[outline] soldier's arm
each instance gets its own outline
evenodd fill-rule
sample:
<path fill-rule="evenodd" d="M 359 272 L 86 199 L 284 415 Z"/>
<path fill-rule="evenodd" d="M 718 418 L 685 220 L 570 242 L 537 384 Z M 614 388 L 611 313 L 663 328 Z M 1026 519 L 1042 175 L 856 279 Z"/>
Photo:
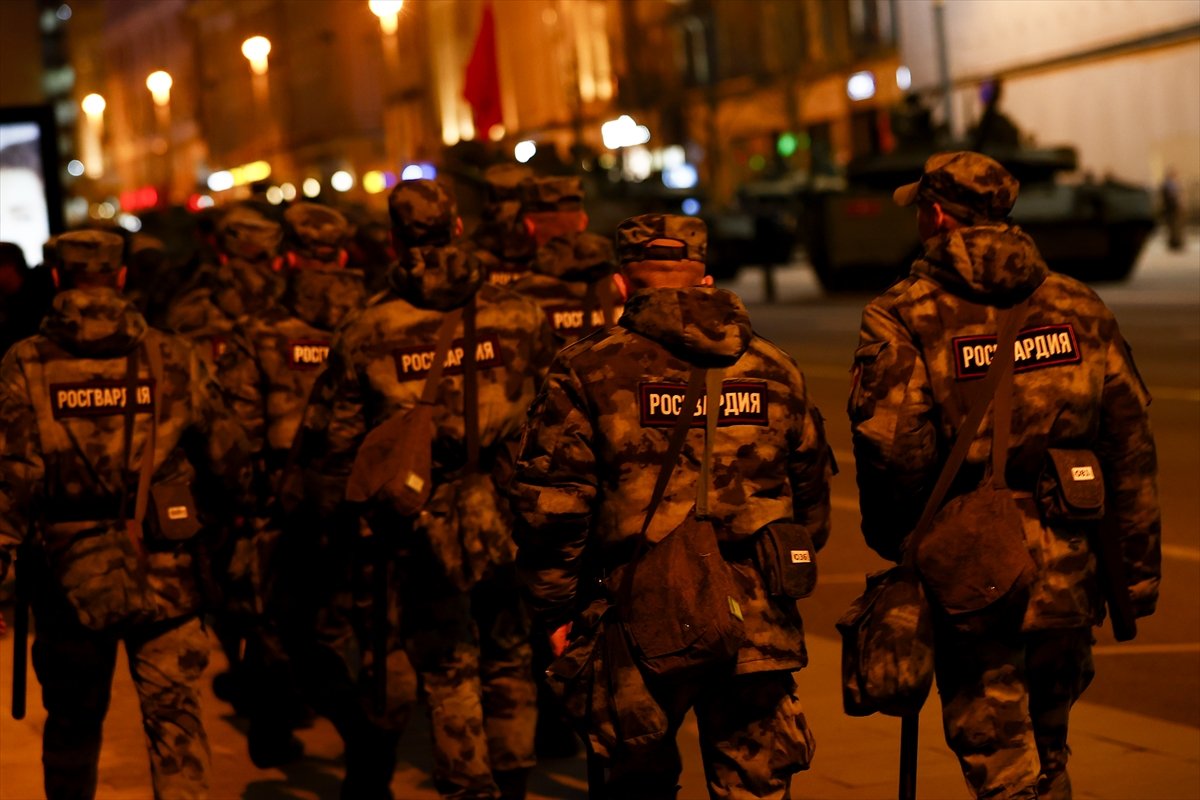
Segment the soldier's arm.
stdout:
<path fill-rule="evenodd" d="M 230 499 L 239 501 L 247 495 L 251 479 L 250 458 L 250 447 L 242 428 L 231 412 L 224 392 L 203 361 L 189 346 L 187 352 L 188 385 L 195 417 L 184 443 L 190 460 L 206 482 L 220 487 L 224 496 L 222 509 L 210 509 L 224 516 L 232 516 L 235 512 L 235 505 Z"/>
<path fill-rule="evenodd" d="M 0 442 L 3 446 L 0 456 L 0 582 L 4 579 L 16 551 L 36 515 L 36 508 L 44 476 L 44 465 L 35 410 L 32 406 L 24 374 L 14 348 L 10 348 L 0 367 Z"/>
<path fill-rule="evenodd" d="M 221 387 L 232 413 L 242 427 L 251 453 L 261 454 L 265 447 L 265 415 L 262 376 L 255 353 L 253 340 L 248 335 L 236 335 L 217 362 L 216 378 Z"/>
<path fill-rule="evenodd" d="M 352 354 L 341 334 L 335 336 L 326 366 L 314 385 L 297 436 L 302 437 L 297 447 L 297 465 L 302 470 L 307 501 L 313 502 L 325 514 L 332 513 L 344 498 L 346 486 L 359 447 L 368 430 L 361 378 L 355 366 Z"/>
<path fill-rule="evenodd" d="M 518 568 L 531 596 L 534 610 L 551 628 L 568 620 L 573 610 L 586 545 L 591 527 L 592 509 L 598 486 L 591 421 L 587 415 L 582 386 L 575 374 L 561 359 L 556 362 L 530 411 L 514 478 L 508 489 L 518 523 L 514 532 L 518 545 Z"/>
<path fill-rule="evenodd" d="M 865 309 L 853 367 L 853 386 L 848 406 L 852 432 L 864 536 L 868 544 L 885 558 L 899 561 L 902 541 L 916 523 L 937 474 L 937 433 L 933 421 L 931 388 L 925 362 L 906 327 L 884 306 L 873 303 Z"/>
<path fill-rule="evenodd" d="M 1155 611 L 1161 574 L 1161 524 L 1156 479 L 1157 470 L 1156 449 L 1149 422 L 1148 409 L 1151 398 L 1136 370 L 1131 353 L 1118 332 L 1110 341 L 1106 357 L 1106 375 L 1101 401 L 1101 422 L 1098 452 L 1106 478 L 1109 506 L 1121 538 L 1121 551 L 1125 562 L 1131 600 L 1136 614 L 1145 617 Z"/>
<path fill-rule="evenodd" d="M 793 519 L 807 528 L 817 549 L 824 547 L 830 533 L 830 484 L 832 476 L 832 461 L 825 434 L 823 420 L 816 406 L 810 404 L 805 385 L 802 379 L 799 385 L 794 387 L 792 397 L 794 427 L 791 433 L 790 450 L 787 465 L 793 500 Z"/>

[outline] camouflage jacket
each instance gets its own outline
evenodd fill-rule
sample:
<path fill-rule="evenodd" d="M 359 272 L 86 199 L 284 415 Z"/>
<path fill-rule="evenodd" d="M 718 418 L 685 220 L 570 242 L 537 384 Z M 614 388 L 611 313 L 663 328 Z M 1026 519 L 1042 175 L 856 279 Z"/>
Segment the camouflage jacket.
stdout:
<path fill-rule="evenodd" d="M 494 285 L 506 287 L 530 274 L 534 270 L 535 244 L 522 230 L 514 230 L 512 225 L 496 221 L 484 220 L 472 232 L 469 242 L 470 249 L 479 260 L 486 281 Z"/>
<path fill-rule="evenodd" d="M 1048 271 L 1031 239 L 1017 227 L 994 223 L 965 228 L 931 239 L 908 277 L 871 302 L 864 311 L 849 408 L 857 467 L 863 530 L 868 543 L 883 556 L 899 561 L 903 540 L 914 525 L 973 397 L 972 386 L 986 371 L 997 336 L 997 310 L 1030 295 L 1030 306 L 1017 338 L 1012 430 L 1005 474 L 1010 487 L 1019 492 L 1033 492 L 1049 448 L 1086 448 L 1097 452 L 1107 481 L 1108 500 L 1120 523 L 1132 597 L 1140 614 L 1153 612 L 1160 574 L 1160 521 L 1156 490 L 1156 457 L 1147 414 L 1150 398 L 1112 314 L 1090 288 L 1070 278 Z M 1026 537 L 1039 570 L 1026 620 L 1026 628 L 1079 627 L 1101 619 L 1091 554 L 1081 532 L 1044 526 L 1032 501 L 1021 503 L 1026 517 Z M 988 410 L 949 496 L 977 487 L 991 459 L 992 413 Z"/>
<path fill-rule="evenodd" d="M 803 377 L 791 357 L 752 332 L 745 309 L 734 294 L 711 288 L 684 290 L 646 290 L 633 294 L 617 327 L 588 336 L 560 353 L 531 412 L 510 492 L 518 519 L 518 561 L 538 611 L 553 624 L 568 619 L 593 601 L 598 564 L 613 573 L 632 557 L 666 450 L 671 427 L 692 365 L 724 369 L 719 431 L 713 446 L 710 510 L 732 545 L 746 541 L 771 521 L 793 519 L 807 527 L 819 548 L 828 538 L 830 461 L 818 410 L 809 402 Z M 739 672 L 800 668 L 806 661 L 801 620 L 795 603 L 768 599 L 759 572 L 748 559 L 732 560 L 748 600 L 743 607 L 748 641 L 739 654 Z M 694 505 L 703 443 L 702 428 L 692 429 L 647 535 L 656 542 L 679 525 Z"/>
<path fill-rule="evenodd" d="M 238 322 L 246 317 L 261 314 L 276 304 L 284 290 L 283 280 L 267 266 L 251 264 L 234 259 L 206 270 L 196 285 L 179 296 L 171 305 L 166 314 L 166 328 L 192 340 L 197 346 L 197 352 L 211 371 L 215 372 L 217 359 L 228 349 L 230 340 L 238 333 Z"/>
<path fill-rule="evenodd" d="M 362 273 L 356 270 L 308 268 L 290 275 L 282 303 L 244 321 L 242 328 L 218 362 L 218 380 L 229 397 L 231 408 L 244 427 L 252 452 L 262 455 L 267 472 L 257 483 L 262 490 L 275 485 L 276 471 L 282 466 L 299 427 L 312 387 L 325 365 L 335 330 L 349 314 L 366 304 Z"/>
<path fill-rule="evenodd" d="M 615 257 L 611 240 L 586 232 L 571 238 L 555 238 L 539 249 L 532 269 L 510 284 L 512 289 L 536 301 L 545 313 L 560 341 L 567 345 L 596 329 L 609 327 L 619 319 L 622 309 L 617 288 L 612 279 L 615 268 Z M 597 291 L 601 282 L 607 282 L 607 288 L 613 301 L 613 314 L 611 322 L 607 321 Z"/>
<path fill-rule="evenodd" d="M 396 413 L 415 406 L 422 393 L 444 315 L 474 297 L 476 305 L 479 424 L 483 470 L 494 469 L 498 480 L 511 462 L 524 415 L 554 354 L 554 339 L 542 312 L 533 302 L 505 289 L 484 283 L 477 259 L 456 246 L 420 249 L 409 256 L 418 266 L 391 272 L 392 288 L 349 316 L 334 337 L 325 372 L 317 379 L 304 420 L 299 458 L 306 477 L 306 493 L 327 513 L 340 504 L 358 448 L 367 432 Z M 488 496 L 465 500 L 456 496 L 466 461 L 461 333 L 450 348 L 434 414 L 433 475 L 435 483 L 432 498 L 417 522 L 417 528 L 445 523 L 468 504 L 476 519 L 510 541 L 511 530 L 493 482 L 470 484 Z"/>
<path fill-rule="evenodd" d="M 39 334 L 15 345 L 0 365 L 0 418 L 6 433 L 0 469 L 0 561 L 8 561 L 29 530 L 38 530 L 55 580 L 86 626 L 99 628 L 120 620 L 149 621 L 173 618 L 196 610 L 198 599 L 189 549 L 176 543 L 145 541 L 146 559 L 142 563 L 122 521 L 121 498 L 131 510 L 150 427 L 150 412 L 156 399 L 159 408 L 151 485 L 217 478 L 225 488 L 236 491 L 244 485 L 246 454 L 244 438 L 226 409 L 219 390 L 187 340 L 150 328 L 132 306 L 111 290 L 61 291 Z M 124 441 L 128 352 L 136 348 L 139 354 L 132 446 L 134 457 L 126 469 Z M 162 354 L 162 385 L 156 384 L 143 349 L 155 348 Z"/>

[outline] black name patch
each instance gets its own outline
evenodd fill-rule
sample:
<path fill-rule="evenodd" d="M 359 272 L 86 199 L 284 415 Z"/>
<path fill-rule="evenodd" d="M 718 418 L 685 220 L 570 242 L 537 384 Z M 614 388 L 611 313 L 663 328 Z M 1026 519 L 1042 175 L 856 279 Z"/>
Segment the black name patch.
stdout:
<path fill-rule="evenodd" d="M 488 282 L 497 286 L 507 286 L 525 277 L 529 272 L 529 270 L 507 270 L 499 269 L 490 271 L 487 278 Z"/>
<path fill-rule="evenodd" d="M 127 382 L 122 380 L 96 380 L 87 382 L 50 384 L 50 401 L 54 418 L 91 417 L 124 414 L 127 408 L 129 389 Z M 150 411 L 153 406 L 153 380 L 138 380 L 134 389 L 133 406 L 135 413 Z"/>
<path fill-rule="evenodd" d="M 1023 372 L 1041 368 L 1079 363 L 1082 359 L 1076 335 L 1071 324 L 1061 324 L 1023 330 L 1017 335 L 1014 346 L 1015 372 Z M 967 380 L 982 377 L 986 374 L 998 345 L 996 335 L 957 337 L 952 340 L 957 380 Z"/>
<path fill-rule="evenodd" d="M 582 306 L 560 305 L 545 308 L 545 312 L 555 331 L 564 332 L 581 332 L 584 328 L 584 310 Z M 606 323 L 602 309 L 592 309 L 591 320 L 589 328 L 604 327 Z"/>
<path fill-rule="evenodd" d="M 330 344 L 329 340 L 304 339 L 288 340 L 287 344 L 288 362 L 293 369 L 316 369 L 322 367 L 327 361 L 330 349 Z"/>
<path fill-rule="evenodd" d="M 436 347 L 432 345 L 420 345 L 412 347 L 396 349 L 393 354 L 398 380 L 407 381 L 425 377 L 432 367 Z M 479 336 L 476 347 L 476 364 L 481 371 L 504 366 L 498 335 L 493 333 Z M 462 374 L 465 352 L 463 340 L 459 339 L 453 342 L 447 354 L 444 364 L 444 375 Z"/>
<path fill-rule="evenodd" d="M 740 425 L 769 425 L 767 387 L 766 382 L 754 381 L 724 381 L 718 411 L 718 426 Z M 686 392 L 686 384 L 659 382 L 641 382 L 639 386 L 640 419 L 642 427 L 669 427 L 675 424 L 683 409 Z M 704 426 L 707 412 L 706 397 L 701 397 L 691 412 L 693 416 L 692 427 Z"/>

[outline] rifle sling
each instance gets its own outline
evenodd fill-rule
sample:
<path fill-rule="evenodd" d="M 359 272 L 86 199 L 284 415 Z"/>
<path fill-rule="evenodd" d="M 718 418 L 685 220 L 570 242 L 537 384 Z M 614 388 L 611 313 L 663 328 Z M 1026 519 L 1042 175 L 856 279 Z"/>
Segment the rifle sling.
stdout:
<path fill-rule="evenodd" d="M 464 363 L 463 400 L 467 463 L 467 472 L 473 473 L 478 471 L 480 462 L 480 446 L 478 380 L 476 316 L 476 295 L 472 297 L 463 310 L 464 340 Z"/>

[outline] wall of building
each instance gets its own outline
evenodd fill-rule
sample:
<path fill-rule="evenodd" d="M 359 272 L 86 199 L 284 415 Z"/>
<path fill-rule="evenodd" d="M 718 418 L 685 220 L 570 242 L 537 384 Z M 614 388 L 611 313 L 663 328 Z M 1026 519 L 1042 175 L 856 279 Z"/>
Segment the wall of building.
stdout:
<path fill-rule="evenodd" d="M 954 129 L 960 133 L 981 113 L 978 83 L 993 75 L 1007 73 L 1001 109 L 1039 145 L 1069 144 L 1078 147 L 1080 171 L 1145 184 L 1157 184 L 1168 166 L 1175 166 L 1193 195 L 1200 190 L 1200 33 L 1186 34 L 1186 30 L 1200 25 L 1200 2 L 1186 0 L 1044 0 L 1036 3 L 976 0 L 943 4 L 950 75 L 954 85 Z M 932 90 L 938 86 L 937 45 L 933 23 L 934 0 L 909 0 L 898 4 L 901 58 L 911 69 L 915 90 Z M 1172 44 L 1155 46 L 1149 39 L 1168 31 L 1184 31 Z M 1127 52 L 1098 55 L 1094 51 L 1128 43 Z"/>

